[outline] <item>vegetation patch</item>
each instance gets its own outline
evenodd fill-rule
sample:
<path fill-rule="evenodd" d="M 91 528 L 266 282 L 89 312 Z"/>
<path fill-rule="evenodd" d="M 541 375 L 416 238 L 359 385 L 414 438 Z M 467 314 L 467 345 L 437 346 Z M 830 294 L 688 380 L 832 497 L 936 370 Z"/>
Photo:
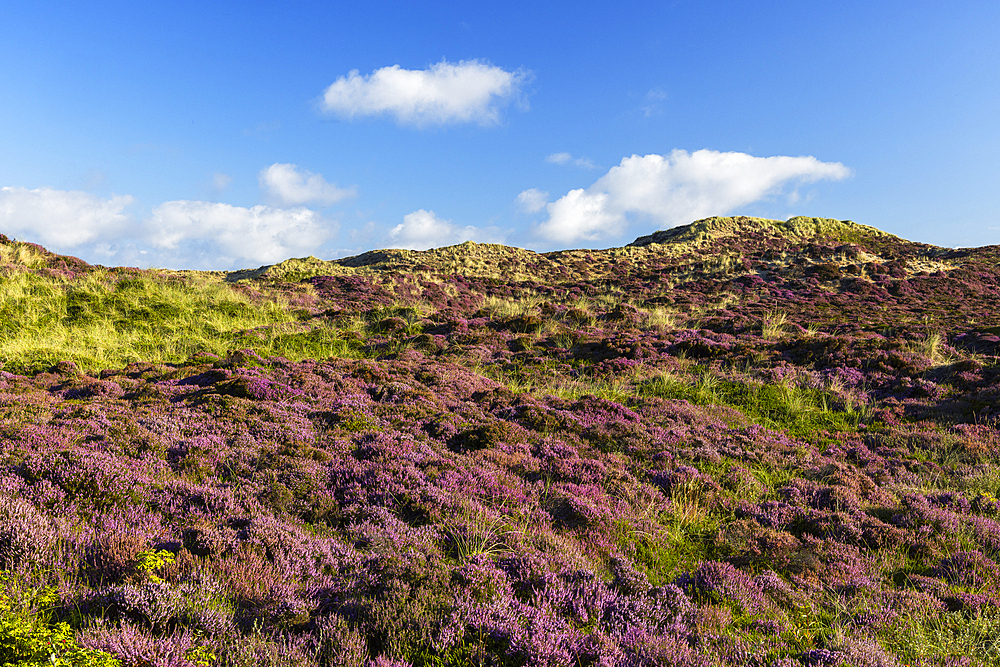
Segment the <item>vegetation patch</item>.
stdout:
<path fill-rule="evenodd" d="M 800 218 L 778 222 L 743 217 L 710 219 L 645 237 L 626 248 L 545 253 L 472 243 L 429 251 L 385 250 L 329 262 L 308 258 L 230 274 L 106 269 L 0 237 L 0 664 L 427 667 L 443 665 L 861 667 L 1000 666 L 997 610 L 1000 600 L 1000 337 L 1000 248 L 947 250 L 916 244 L 851 222 Z"/>

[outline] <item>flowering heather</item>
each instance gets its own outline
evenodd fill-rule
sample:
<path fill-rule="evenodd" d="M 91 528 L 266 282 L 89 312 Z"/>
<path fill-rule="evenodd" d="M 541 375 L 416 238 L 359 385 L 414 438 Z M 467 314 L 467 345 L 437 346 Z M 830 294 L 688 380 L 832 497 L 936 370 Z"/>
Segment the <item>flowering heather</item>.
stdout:
<path fill-rule="evenodd" d="M 81 655 L 139 665 L 616 666 L 1000 665 L 1000 462 L 998 350 L 1000 279 L 998 248 L 951 250 L 911 243 L 853 223 L 805 219 L 785 221 L 712 219 L 638 240 L 627 248 L 539 253 L 473 243 L 425 252 L 379 251 L 335 262 L 297 261 L 229 275 L 167 274 L 95 267 L 33 247 L 3 253 L 0 407 L 0 657 L 12 650 L 15 629 L 36 638 L 67 627 Z M 39 295 L 45 295 L 51 326 L 84 334 L 92 349 L 40 336 Z M 141 341 L 171 331 L 169 355 Z M 153 328 L 132 336 L 145 317 Z"/>

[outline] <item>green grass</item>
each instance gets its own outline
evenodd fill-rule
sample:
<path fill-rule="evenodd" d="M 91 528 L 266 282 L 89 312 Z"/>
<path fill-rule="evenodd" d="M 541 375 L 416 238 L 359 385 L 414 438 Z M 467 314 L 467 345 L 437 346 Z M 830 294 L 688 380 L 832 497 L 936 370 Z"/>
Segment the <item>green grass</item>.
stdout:
<path fill-rule="evenodd" d="M 223 356 L 233 349 L 252 349 L 263 355 L 279 355 L 294 360 L 355 354 L 356 347 L 339 338 L 337 331 L 325 325 L 313 326 L 297 321 L 296 315 L 279 297 L 258 294 L 247 288 L 236 288 L 209 277 L 192 274 L 181 277 L 152 274 L 118 274 L 97 269 L 72 281 L 25 271 L 13 271 L 0 276 L 0 358 L 5 370 L 22 373 L 37 372 L 66 359 L 86 370 L 120 367 L 130 362 L 179 363 L 198 353 L 211 353 Z"/>
<path fill-rule="evenodd" d="M 670 508 L 655 518 L 660 529 L 655 532 L 638 531 L 626 521 L 617 521 L 614 530 L 615 539 L 620 549 L 631 556 L 653 585 L 661 585 L 671 582 L 682 573 L 692 571 L 701 561 L 710 560 L 716 555 L 715 537 L 720 525 L 720 519 L 711 511 L 700 482 L 689 482 L 672 489 L 670 496 Z"/>
<path fill-rule="evenodd" d="M 864 417 L 864 412 L 850 405 L 838 410 L 833 407 L 835 400 L 828 392 L 786 384 L 762 384 L 721 379 L 706 370 L 698 374 L 692 381 L 675 375 L 665 374 L 652 378 L 638 388 L 638 395 L 688 400 L 699 405 L 716 404 L 735 408 L 757 423 L 769 428 L 782 430 L 794 437 L 810 436 L 821 430 L 840 431 L 855 430 Z"/>
<path fill-rule="evenodd" d="M 921 664 L 957 664 L 945 661 L 949 657 L 969 656 L 976 658 L 970 665 L 1000 665 L 1000 615 L 993 609 L 974 616 L 961 612 L 946 612 L 932 618 L 904 617 L 878 636 L 882 644 L 894 654 L 903 658 L 908 665 L 913 661 L 922 660 Z"/>

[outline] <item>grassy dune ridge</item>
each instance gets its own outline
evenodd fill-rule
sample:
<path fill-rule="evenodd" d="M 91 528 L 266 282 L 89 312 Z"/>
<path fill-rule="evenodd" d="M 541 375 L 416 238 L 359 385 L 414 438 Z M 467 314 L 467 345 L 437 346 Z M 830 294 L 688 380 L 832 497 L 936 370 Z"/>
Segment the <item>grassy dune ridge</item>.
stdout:
<path fill-rule="evenodd" d="M 385 250 L 331 262 L 307 258 L 230 274 L 103 268 L 0 237 L 0 664 L 139 665 L 746 665 L 754 667 L 1000 665 L 1000 467 L 997 425 L 1000 414 L 1000 248 L 952 250 L 917 244 L 845 220 L 714 218 L 639 239 L 626 248 L 545 253 L 472 243 L 424 252 Z"/>
<path fill-rule="evenodd" d="M 300 323 L 303 317 L 280 292 L 263 293 L 249 285 L 232 285 L 215 276 L 195 273 L 160 273 L 94 268 L 80 274 L 62 275 L 9 268 L 0 279 L 0 360 L 8 371 L 36 373 L 60 361 L 74 361 L 81 369 L 97 371 L 139 361 L 158 363 L 180 363 L 200 353 L 223 355 L 231 349 L 252 348 L 264 354 L 294 358 L 331 356 L 345 351 L 343 344 Z"/>

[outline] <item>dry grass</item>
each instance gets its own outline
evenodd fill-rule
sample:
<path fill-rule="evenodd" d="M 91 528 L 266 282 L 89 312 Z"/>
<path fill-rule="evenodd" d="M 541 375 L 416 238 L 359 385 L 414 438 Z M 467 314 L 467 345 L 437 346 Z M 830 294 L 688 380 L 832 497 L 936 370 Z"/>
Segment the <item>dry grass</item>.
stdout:
<path fill-rule="evenodd" d="M 662 333 L 677 328 L 677 318 L 676 314 L 663 307 L 656 307 L 651 310 L 647 311 L 646 326 L 651 329 L 655 329 Z"/>
<path fill-rule="evenodd" d="M 760 325 L 762 337 L 769 340 L 775 340 L 781 337 L 785 333 L 788 320 L 786 313 L 779 311 L 772 311 L 767 313 L 762 317 Z"/>

